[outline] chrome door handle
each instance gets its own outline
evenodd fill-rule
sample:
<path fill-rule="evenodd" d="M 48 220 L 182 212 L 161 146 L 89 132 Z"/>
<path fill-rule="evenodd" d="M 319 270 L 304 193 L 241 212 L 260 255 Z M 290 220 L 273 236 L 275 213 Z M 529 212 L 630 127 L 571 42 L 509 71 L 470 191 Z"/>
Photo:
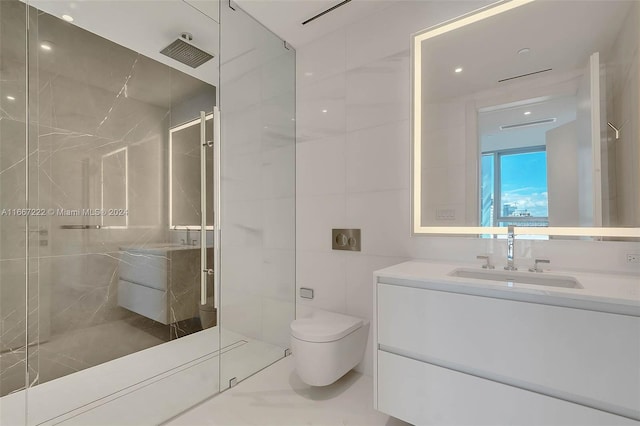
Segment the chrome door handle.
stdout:
<path fill-rule="evenodd" d="M 200 213 L 201 215 L 200 241 L 201 239 L 200 255 L 201 267 L 206 268 L 207 264 L 206 241 L 207 241 L 206 234 L 206 212 L 207 208 L 206 199 L 207 194 L 206 175 L 206 152 L 208 146 L 206 142 L 206 115 L 205 111 L 200 111 L 200 143 L 201 147 L 200 154 L 200 158 L 201 162 L 200 167 L 201 176 L 200 183 L 201 199 L 200 197 L 201 207 Z M 207 269 L 203 269 L 201 276 L 201 304 L 205 306 L 207 299 L 207 276 L 210 275 Z"/>
<path fill-rule="evenodd" d="M 214 205 L 213 209 L 214 219 L 214 249 L 213 247 L 214 269 L 215 274 L 214 281 L 214 292 L 213 296 L 214 304 L 219 316 L 220 310 L 221 276 L 221 211 L 222 213 L 221 204 L 221 118 L 219 108 L 215 105 L 213 117 L 214 163 L 214 187 L 213 189 Z"/>

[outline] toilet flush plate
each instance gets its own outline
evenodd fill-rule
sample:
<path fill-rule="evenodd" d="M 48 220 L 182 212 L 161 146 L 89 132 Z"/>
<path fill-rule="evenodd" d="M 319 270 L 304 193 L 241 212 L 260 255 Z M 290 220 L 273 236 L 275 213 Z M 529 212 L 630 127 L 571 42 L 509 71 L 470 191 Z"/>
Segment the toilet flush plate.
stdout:
<path fill-rule="evenodd" d="M 361 229 L 332 229 L 332 249 L 335 250 L 361 251 Z"/>

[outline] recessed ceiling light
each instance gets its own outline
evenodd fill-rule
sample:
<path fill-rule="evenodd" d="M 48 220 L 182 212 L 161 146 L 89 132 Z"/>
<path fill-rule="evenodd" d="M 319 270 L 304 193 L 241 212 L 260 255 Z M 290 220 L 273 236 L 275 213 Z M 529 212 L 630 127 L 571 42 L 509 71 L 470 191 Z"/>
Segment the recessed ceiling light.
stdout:
<path fill-rule="evenodd" d="M 531 111 L 526 111 L 525 110 L 524 115 L 530 115 L 531 113 Z"/>
<path fill-rule="evenodd" d="M 463 69 L 462 67 L 459 67 L 455 68 L 454 72 L 456 73 L 460 73 L 464 70 Z"/>
<path fill-rule="evenodd" d="M 7 98 L 6 99 L 10 101 L 15 101 L 15 97 L 14 97 L 10 95 L 9 95 L 5 97 Z"/>
<path fill-rule="evenodd" d="M 329 111 L 327 109 L 323 109 L 322 111 L 323 113 L 327 113 Z"/>
<path fill-rule="evenodd" d="M 50 43 L 48 42 L 42 42 L 40 45 L 41 49 L 47 51 L 51 51 L 52 49 L 52 47 Z"/>
<path fill-rule="evenodd" d="M 313 72 L 305 72 L 305 73 L 304 75 L 308 77 L 313 76 Z"/>
<path fill-rule="evenodd" d="M 61 15 L 62 19 L 68 22 L 73 22 L 74 20 L 75 19 L 71 16 L 66 14 Z"/>
<path fill-rule="evenodd" d="M 530 53 L 531 49 L 529 48 L 524 48 L 520 49 L 517 53 L 521 55 L 527 54 Z"/>

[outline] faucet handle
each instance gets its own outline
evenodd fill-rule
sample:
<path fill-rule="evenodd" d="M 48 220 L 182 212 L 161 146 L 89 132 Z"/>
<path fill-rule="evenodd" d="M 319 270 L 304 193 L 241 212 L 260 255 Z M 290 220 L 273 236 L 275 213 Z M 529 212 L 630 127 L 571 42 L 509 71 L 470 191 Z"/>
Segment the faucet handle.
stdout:
<path fill-rule="evenodd" d="M 494 267 L 490 262 L 490 256 L 488 255 L 479 255 L 475 257 L 480 260 L 484 260 L 487 262 L 481 266 L 484 269 L 495 269 L 495 265 Z"/>
<path fill-rule="evenodd" d="M 530 268 L 529 269 L 530 272 L 535 272 L 539 273 L 543 272 L 543 269 L 538 266 L 539 264 L 543 263 L 550 264 L 550 260 L 548 259 L 535 259 L 534 266 Z"/>

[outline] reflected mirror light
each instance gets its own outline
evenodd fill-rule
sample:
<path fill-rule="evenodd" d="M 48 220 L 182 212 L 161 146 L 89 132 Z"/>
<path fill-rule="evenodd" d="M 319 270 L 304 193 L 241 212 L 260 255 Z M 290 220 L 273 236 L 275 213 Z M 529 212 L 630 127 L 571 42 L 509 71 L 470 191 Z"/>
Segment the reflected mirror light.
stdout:
<path fill-rule="evenodd" d="M 101 156 L 100 171 L 100 185 L 101 187 L 100 196 L 101 211 L 116 210 L 128 213 L 127 214 L 117 215 L 108 215 L 104 214 L 100 216 L 101 224 L 101 228 L 108 229 L 126 229 L 129 225 L 129 148 L 126 146 L 105 154 Z"/>
<path fill-rule="evenodd" d="M 173 127 L 169 131 L 169 227 L 174 230 L 179 229 L 201 230 L 201 203 L 202 197 L 200 181 L 201 177 L 201 146 L 200 142 L 201 120 L 197 118 Z M 210 213 L 206 219 L 207 223 L 206 229 L 213 230 L 213 216 L 214 198 L 212 192 L 208 192 L 206 198 L 207 207 L 206 211 Z M 210 113 L 205 116 L 205 140 L 213 140 L 214 115 Z M 207 155 L 206 159 L 207 181 L 213 182 L 213 155 Z M 203 85 L 201 91 L 207 91 L 207 87 Z"/>
<path fill-rule="evenodd" d="M 497 3 L 417 34 L 413 37 L 413 142 L 412 217 L 414 233 L 493 235 L 506 233 L 506 226 L 515 225 L 517 234 L 537 238 L 568 236 L 627 238 L 640 238 L 640 196 L 637 185 L 640 180 L 640 139 L 637 126 L 621 124 L 638 121 L 638 46 L 640 22 L 640 3 L 635 1 L 555 1 L 511 0 Z M 473 61 L 474 72 L 461 79 L 462 65 L 453 69 L 441 59 L 449 57 Z M 607 123 L 618 125 L 619 141 Z"/>

